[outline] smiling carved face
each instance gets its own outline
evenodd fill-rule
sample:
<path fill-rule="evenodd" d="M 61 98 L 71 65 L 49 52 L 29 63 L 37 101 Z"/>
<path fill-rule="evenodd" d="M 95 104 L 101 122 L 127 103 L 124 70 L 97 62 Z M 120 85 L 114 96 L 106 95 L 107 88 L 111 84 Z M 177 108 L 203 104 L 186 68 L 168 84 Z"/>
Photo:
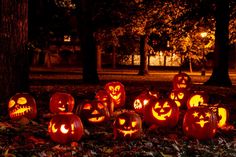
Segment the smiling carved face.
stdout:
<path fill-rule="evenodd" d="M 11 97 L 8 103 L 8 109 L 10 117 L 15 120 L 19 119 L 23 117 L 28 117 L 26 118 L 32 119 L 36 117 L 37 113 L 36 102 L 35 100 L 30 94 L 26 93 L 17 93 L 17 94 Z"/>
<path fill-rule="evenodd" d="M 113 125 L 114 129 L 114 133 L 115 139 L 118 138 L 130 139 L 134 139 L 139 138 L 142 131 L 142 123 L 141 119 L 139 115 L 133 112 L 124 112 L 117 116 L 115 120 Z"/>

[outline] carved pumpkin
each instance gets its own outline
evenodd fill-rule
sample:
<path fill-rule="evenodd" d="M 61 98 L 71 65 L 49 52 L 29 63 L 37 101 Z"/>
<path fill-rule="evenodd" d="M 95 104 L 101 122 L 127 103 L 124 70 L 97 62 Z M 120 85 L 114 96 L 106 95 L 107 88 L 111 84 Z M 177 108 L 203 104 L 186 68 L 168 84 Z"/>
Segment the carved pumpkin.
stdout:
<path fill-rule="evenodd" d="M 23 117 L 27 117 L 25 118 L 31 119 L 36 118 L 37 114 L 37 110 L 36 103 L 35 99 L 28 93 L 18 93 L 11 97 L 8 103 L 8 108 L 9 114 L 11 119 L 16 120 L 18 120 L 22 118 Z"/>
<path fill-rule="evenodd" d="M 81 117 L 84 122 L 92 124 L 101 124 L 106 122 L 110 117 L 110 115 L 107 106 L 103 104 L 103 102 L 96 100 L 86 100 L 79 106 L 78 107 L 76 113 L 77 114 Z"/>
<path fill-rule="evenodd" d="M 133 109 L 134 107 L 135 112 L 139 113 L 143 113 L 145 106 L 148 104 L 151 99 L 157 99 L 159 97 L 159 93 L 155 93 L 154 95 L 154 92 L 147 90 L 144 91 L 137 96 L 134 100 L 133 105 Z"/>
<path fill-rule="evenodd" d="M 83 125 L 79 117 L 76 115 L 70 112 L 65 112 L 67 113 L 61 113 L 57 115 L 54 116 L 49 123 L 48 127 L 48 131 L 51 139 L 55 142 L 62 144 L 70 143 L 71 142 L 80 140 L 81 136 L 82 137 L 84 129 L 83 130 Z"/>
<path fill-rule="evenodd" d="M 183 125 L 183 129 L 187 136 L 188 136 L 202 140 L 213 138 L 216 133 L 217 129 L 217 118 L 215 114 L 212 110 L 207 107 L 194 107 L 189 109 L 188 109 L 184 116 Z"/>
<path fill-rule="evenodd" d="M 109 111 L 110 115 L 113 115 L 114 109 L 114 103 L 111 102 L 111 98 L 105 89 L 101 89 L 97 91 L 95 97 L 97 100 L 102 101 L 105 106 L 107 106 L 107 107 Z"/>
<path fill-rule="evenodd" d="M 209 108 L 213 110 L 213 112 L 217 115 L 218 123 L 218 127 L 221 128 L 225 126 L 225 124 L 226 126 L 228 121 L 229 115 L 229 111 L 225 105 L 221 104 L 213 104 L 215 105 L 210 105 Z"/>
<path fill-rule="evenodd" d="M 61 92 L 57 92 L 53 94 L 50 99 L 50 111 L 53 113 L 68 112 L 72 112 L 72 111 L 74 107 L 75 102 L 73 96 L 70 94 Z"/>
<path fill-rule="evenodd" d="M 190 76 L 185 73 L 179 73 L 175 75 L 172 82 L 173 84 L 173 89 L 190 89 L 191 85 L 191 80 Z"/>
<path fill-rule="evenodd" d="M 177 105 L 179 107 L 185 107 L 189 96 L 189 91 L 187 90 L 179 89 L 175 89 L 177 90 L 172 90 L 169 95 L 169 98 L 174 101 Z"/>
<path fill-rule="evenodd" d="M 187 107 L 188 109 L 194 107 L 196 107 L 202 104 L 208 103 L 208 95 L 203 91 L 196 91 L 190 95 L 187 102 Z"/>
<path fill-rule="evenodd" d="M 179 109 L 175 103 L 175 102 L 170 99 L 160 99 L 158 100 L 154 99 L 153 98 L 145 108 L 144 111 L 144 121 L 151 124 L 156 124 L 157 126 L 164 127 L 173 127 L 176 125 L 177 125 L 179 117 Z"/>
<path fill-rule="evenodd" d="M 121 113 L 117 116 L 113 124 L 114 130 L 114 138 L 129 139 L 136 139 L 140 137 L 142 130 L 142 122 L 140 116 L 134 112 L 129 111 Z"/>
<path fill-rule="evenodd" d="M 126 97 L 125 89 L 123 84 L 119 82 L 110 82 L 106 84 L 104 88 L 105 88 L 105 89 L 108 93 L 110 95 L 111 99 L 114 104 L 114 108 L 118 108 L 124 106 Z"/>

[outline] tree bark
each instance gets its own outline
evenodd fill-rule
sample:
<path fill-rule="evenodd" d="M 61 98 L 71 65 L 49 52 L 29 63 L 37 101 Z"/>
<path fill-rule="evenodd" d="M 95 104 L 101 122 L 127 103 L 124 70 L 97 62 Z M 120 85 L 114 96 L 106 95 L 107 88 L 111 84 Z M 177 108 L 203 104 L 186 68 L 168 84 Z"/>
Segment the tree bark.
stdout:
<path fill-rule="evenodd" d="M 5 103 L 9 100 L 9 98 L 18 92 L 29 92 L 29 55 L 26 48 L 28 40 L 28 0 L 0 0 L 0 15 L 1 19 L 0 24 L 0 83 L 1 81 L 0 96 L 1 94 L 0 101 Z M 2 107 L 7 109 L 7 106 Z"/>
<path fill-rule="evenodd" d="M 138 75 L 143 75 L 141 76 L 148 75 L 148 60 L 146 47 L 147 41 L 147 35 L 141 35 L 140 38 L 140 66 Z"/>
<path fill-rule="evenodd" d="M 98 83 L 99 81 L 99 79 L 97 71 L 97 64 L 96 47 L 96 43 L 93 35 L 94 31 L 92 22 L 92 18 L 90 6 L 92 3 L 92 1 L 90 0 L 81 0 L 80 6 L 82 6 L 78 9 L 80 9 L 80 27 L 81 47 L 81 51 L 83 55 L 83 82 L 86 83 Z"/>
<path fill-rule="evenodd" d="M 229 50 L 228 52 L 229 44 L 229 14 L 230 16 L 229 7 L 229 1 L 227 0 L 216 0 L 216 12 L 215 16 L 216 20 L 215 42 L 214 57 L 214 62 L 213 71 L 211 76 L 208 81 L 205 82 L 205 85 L 222 86 L 230 86 L 232 85 L 231 81 L 229 77 L 228 68 L 228 62 Z"/>

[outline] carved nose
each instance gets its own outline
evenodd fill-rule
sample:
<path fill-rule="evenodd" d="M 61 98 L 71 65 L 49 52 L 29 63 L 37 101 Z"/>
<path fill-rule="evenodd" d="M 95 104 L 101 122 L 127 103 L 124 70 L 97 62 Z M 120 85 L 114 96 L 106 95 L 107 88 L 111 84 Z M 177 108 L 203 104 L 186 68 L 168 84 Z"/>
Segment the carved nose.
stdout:
<path fill-rule="evenodd" d="M 164 111 L 164 109 L 161 109 L 160 112 L 163 113 Z"/>
<path fill-rule="evenodd" d="M 198 118 L 200 119 L 203 119 L 204 117 L 202 115 Z"/>
<path fill-rule="evenodd" d="M 90 114 L 95 115 L 100 113 L 96 110 L 95 110 Z"/>

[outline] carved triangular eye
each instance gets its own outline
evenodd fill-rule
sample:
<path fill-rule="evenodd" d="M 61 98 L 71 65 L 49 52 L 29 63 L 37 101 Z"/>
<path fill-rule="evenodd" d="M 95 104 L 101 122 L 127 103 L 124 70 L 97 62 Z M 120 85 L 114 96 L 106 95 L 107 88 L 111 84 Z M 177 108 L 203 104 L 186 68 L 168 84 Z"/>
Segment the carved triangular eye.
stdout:
<path fill-rule="evenodd" d="M 120 125 L 124 125 L 125 121 L 125 119 L 121 118 L 119 118 L 119 121 Z"/>
<path fill-rule="evenodd" d="M 132 127 L 134 127 L 138 124 L 136 123 L 138 122 L 134 121 L 131 123 Z"/>
<path fill-rule="evenodd" d="M 161 108 L 161 107 L 158 101 L 155 105 L 154 109 Z"/>
<path fill-rule="evenodd" d="M 90 110 L 92 108 L 91 104 L 85 104 L 83 108 L 83 109 L 88 110 Z"/>
<path fill-rule="evenodd" d="M 169 102 L 165 102 L 163 106 L 163 108 L 169 108 L 171 106 L 167 103 Z"/>
<path fill-rule="evenodd" d="M 99 109 L 103 109 L 104 107 L 105 106 L 100 103 L 98 103 L 98 107 Z"/>

